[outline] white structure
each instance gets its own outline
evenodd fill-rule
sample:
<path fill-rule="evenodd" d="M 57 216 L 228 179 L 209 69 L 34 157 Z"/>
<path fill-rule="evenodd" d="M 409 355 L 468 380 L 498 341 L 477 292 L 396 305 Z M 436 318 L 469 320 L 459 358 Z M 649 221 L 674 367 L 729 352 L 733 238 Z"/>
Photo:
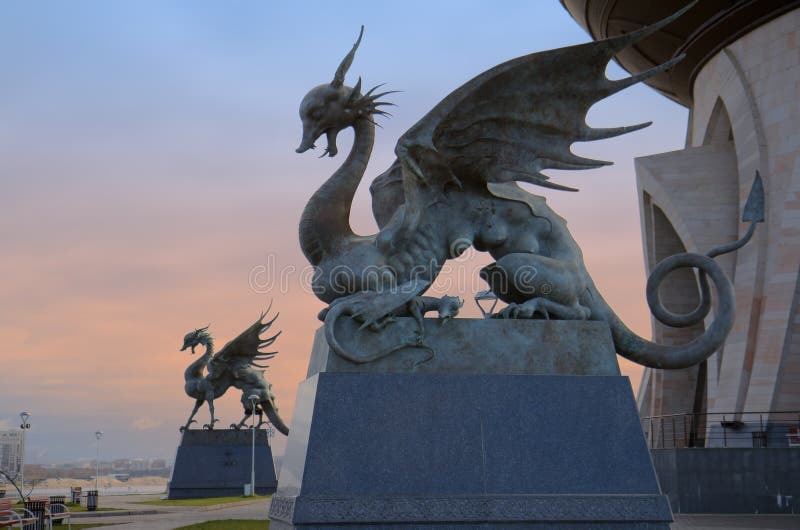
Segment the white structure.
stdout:
<path fill-rule="evenodd" d="M 720 261 L 735 285 L 737 318 L 727 344 L 701 367 L 674 372 L 646 369 L 639 392 L 640 413 L 646 416 L 692 412 L 800 411 L 800 316 L 798 312 L 800 260 L 800 10 L 793 10 L 762 25 L 722 49 L 701 68 L 695 78 L 686 149 L 637 159 L 636 166 L 647 267 L 651 269 L 660 258 L 683 249 L 702 252 L 717 244 L 738 239 L 748 227 L 738 221 L 756 170 L 763 176 L 766 195 L 766 221 L 757 231 L 752 243 Z M 692 275 L 676 276 L 664 290 L 673 300 L 673 309 L 692 307 L 698 292 Z M 699 330 L 673 330 L 654 323 L 654 335 L 659 339 L 685 341 Z"/>
<path fill-rule="evenodd" d="M 763 178 L 766 202 L 766 221 L 759 226 L 752 241 L 738 251 L 717 259 L 735 286 L 737 319 L 725 346 L 700 366 L 678 371 L 645 370 L 637 399 L 641 417 L 667 417 L 675 438 L 690 444 L 710 443 L 723 420 L 741 433 L 741 422 L 757 424 L 758 436 L 744 436 L 742 443 L 755 443 L 763 435 L 786 446 L 786 431 L 800 422 L 800 256 L 800 1 L 702 0 L 678 19 L 615 58 L 633 75 L 681 54 L 686 57 L 673 68 L 645 82 L 690 110 L 685 149 L 636 159 L 636 169 L 646 267 L 649 271 L 664 257 L 683 251 L 704 253 L 714 246 L 739 239 L 748 228 L 739 218 L 757 170 Z M 633 0 L 561 0 L 567 10 L 596 39 L 616 36 L 652 23 L 688 4 L 690 0 L 662 0 L 656 3 Z M 697 280 L 692 271 L 679 271 L 662 284 L 661 292 L 665 305 L 674 312 L 690 312 L 699 300 Z M 685 343 L 703 331 L 701 326 L 684 329 L 667 328 L 654 320 L 653 339 L 665 343 Z M 669 417 L 674 414 L 688 414 L 691 433 L 683 432 L 682 418 Z M 651 441 L 658 447 L 661 429 L 653 429 Z"/>
<path fill-rule="evenodd" d="M 22 444 L 23 438 L 21 430 L 5 430 L 0 432 L 0 469 L 13 477 L 21 471 L 21 467 L 23 456 L 23 449 Z"/>

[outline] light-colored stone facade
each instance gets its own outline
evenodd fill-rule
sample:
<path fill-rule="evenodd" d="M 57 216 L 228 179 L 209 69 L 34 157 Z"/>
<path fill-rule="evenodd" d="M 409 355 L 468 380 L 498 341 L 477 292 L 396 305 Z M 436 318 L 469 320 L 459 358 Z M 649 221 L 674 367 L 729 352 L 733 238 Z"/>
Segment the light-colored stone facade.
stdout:
<path fill-rule="evenodd" d="M 737 319 L 726 344 L 702 366 L 680 371 L 645 370 L 637 401 L 641 417 L 683 413 L 739 413 L 736 419 L 749 420 L 740 413 L 749 412 L 800 410 L 800 315 L 798 311 L 800 260 L 800 10 L 792 11 L 768 22 L 728 46 L 705 63 L 696 77 L 685 150 L 637 158 L 636 167 L 646 265 L 649 272 L 661 258 L 684 250 L 703 253 L 715 246 L 741 237 L 749 226 L 738 221 L 757 169 L 763 178 L 766 198 L 766 221 L 758 227 L 753 240 L 737 252 L 718 259 L 735 286 Z M 673 274 L 661 291 L 667 307 L 679 312 L 693 309 L 699 291 L 693 273 Z M 702 329 L 672 329 L 653 321 L 653 336 L 662 343 L 686 342 Z"/>
<path fill-rule="evenodd" d="M 5 430 L 0 432 L 0 469 L 13 477 L 19 473 L 22 462 L 22 430 Z"/>

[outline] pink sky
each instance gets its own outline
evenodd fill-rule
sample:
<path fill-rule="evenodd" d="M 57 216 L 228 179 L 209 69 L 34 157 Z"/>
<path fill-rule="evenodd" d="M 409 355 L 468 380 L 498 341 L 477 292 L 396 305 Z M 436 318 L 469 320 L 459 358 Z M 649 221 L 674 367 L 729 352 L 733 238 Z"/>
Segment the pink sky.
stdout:
<path fill-rule="evenodd" d="M 220 346 L 247 327 L 271 301 L 281 314 L 276 326 L 283 331 L 268 373 L 284 419 L 291 420 L 297 385 L 304 377 L 321 302 L 300 287 L 304 263 L 297 241 L 297 221 L 307 198 L 341 162 L 352 136 L 341 134 L 339 158 L 322 160 L 293 153 L 301 133 L 296 107 L 307 89 L 329 79 L 363 21 L 368 30 L 347 82 L 362 74 L 366 85 L 382 82 L 405 91 L 392 97 L 399 106 L 380 130 L 372 162 L 353 209 L 353 226 L 364 234 L 373 230 L 367 188 L 370 180 L 390 164 L 394 140 L 444 95 L 481 70 L 524 53 L 587 40 L 578 27 L 555 2 L 539 12 L 521 2 L 499 11 L 482 4 L 460 4 L 459 32 L 441 21 L 452 16 L 434 9 L 419 27 L 420 43 L 402 42 L 402 21 L 386 21 L 378 8 L 336 14 L 348 24 L 333 25 L 315 17 L 311 33 L 295 40 L 291 32 L 303 15 L 286 6 L 219 13 L 207 5 L 199 10 L 124 7 L 128 15 L 95 20 L 87 10 L 64 25 L 39 19 L 21 3 L 12 14 L 19 26 L 45 24 L 40 33 L 6 32 L 20 50 L 10 63 L 11 85 L 0 92 L 8 117 L 0 120 L 0 242 L 0 343 L 3 347 L 0 381 L 0 427 L 15 428 L 20 410 L 32 412 L 29 452 L 32 462 L 92 457 L 95 429 L 104 429 L 107 456 L 173 456 L 178 429 L 193 405 L 183 391 L 183 371 L 193 358 L 179 350 L 184 333 L 207 324 Z M 655 120 L 653 127 L 618 139 L 575 147 L 576 152 L 615 161 L 615 167 L 557 175 L 561 182 L 581 188 L 578 194 L 544 192 L 551 206 L 567 219 L 600 291 L 628 325 L 646 338 L 650 333 L 632 158 L 682 147 L 686 111 L 644 87 L 635 87 L 593 108 L 588 122 L 601 127 Z M 234 391 L 216 403 L 224 425 L 240 418 L 239 395 Z M 479 255 L 455 265 L 472 279 L 487 258 Z M 263 288 L 265 266 L 288 279 L 285 287 Z M 470 291 L 449 290 L 465 299 L 464 316 L 477 316 Z M 641 369 L 623 360 L 620 366 L 636 388 Z M 285 441 L 279 434 L 274 449 L 282 454 Z M 614 66 L 609 75 L 622 76 Z"/>

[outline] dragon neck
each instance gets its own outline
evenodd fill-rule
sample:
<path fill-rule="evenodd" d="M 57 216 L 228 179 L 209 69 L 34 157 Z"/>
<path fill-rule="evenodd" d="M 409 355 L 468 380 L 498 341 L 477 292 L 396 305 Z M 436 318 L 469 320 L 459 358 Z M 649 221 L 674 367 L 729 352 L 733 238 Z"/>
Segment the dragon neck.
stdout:
<path fill-rule="evenodd" d="M 365 171 L 374 144 L 375 126 L 370 119 L 362 118 L 354 123 L 355 137 L 349 155 L 343 163 L 314 194 L 307 204 L 301 217 L 299 234 L 302 251 L 311 264 L 316 265 L 340 246 L 341 242 L 356 237 L 351 228 L 349 221 L 353 198 Z"/>
<path fill-rule="evenodd" d="M 203 371 L 210 360 L 214 352 L 214 342 L 209 338 L 204 344 L 206 349 L 205 353 L 188 366 L 185 372 L 185 380 L 197 379 L 203 377 Z"/>

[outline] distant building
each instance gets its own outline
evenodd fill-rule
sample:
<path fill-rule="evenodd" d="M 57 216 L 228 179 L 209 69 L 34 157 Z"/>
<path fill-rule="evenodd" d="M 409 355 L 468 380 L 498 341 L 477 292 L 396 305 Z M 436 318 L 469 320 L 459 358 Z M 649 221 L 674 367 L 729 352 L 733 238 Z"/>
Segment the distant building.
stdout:
<path fill-rule="evenodd" d="M 111 468 L 113 472 L 128 472 L 131 468 L 131 459 L 118 459 L 111 462 Z"/>
<path fill-rule="evenodd" d="M 1 470 L 13 476 L 19 473 L 23 457 L 22 450 L 22 430 L 7 430 L 5 431 L 0 431 L 0 470 Z"/>

